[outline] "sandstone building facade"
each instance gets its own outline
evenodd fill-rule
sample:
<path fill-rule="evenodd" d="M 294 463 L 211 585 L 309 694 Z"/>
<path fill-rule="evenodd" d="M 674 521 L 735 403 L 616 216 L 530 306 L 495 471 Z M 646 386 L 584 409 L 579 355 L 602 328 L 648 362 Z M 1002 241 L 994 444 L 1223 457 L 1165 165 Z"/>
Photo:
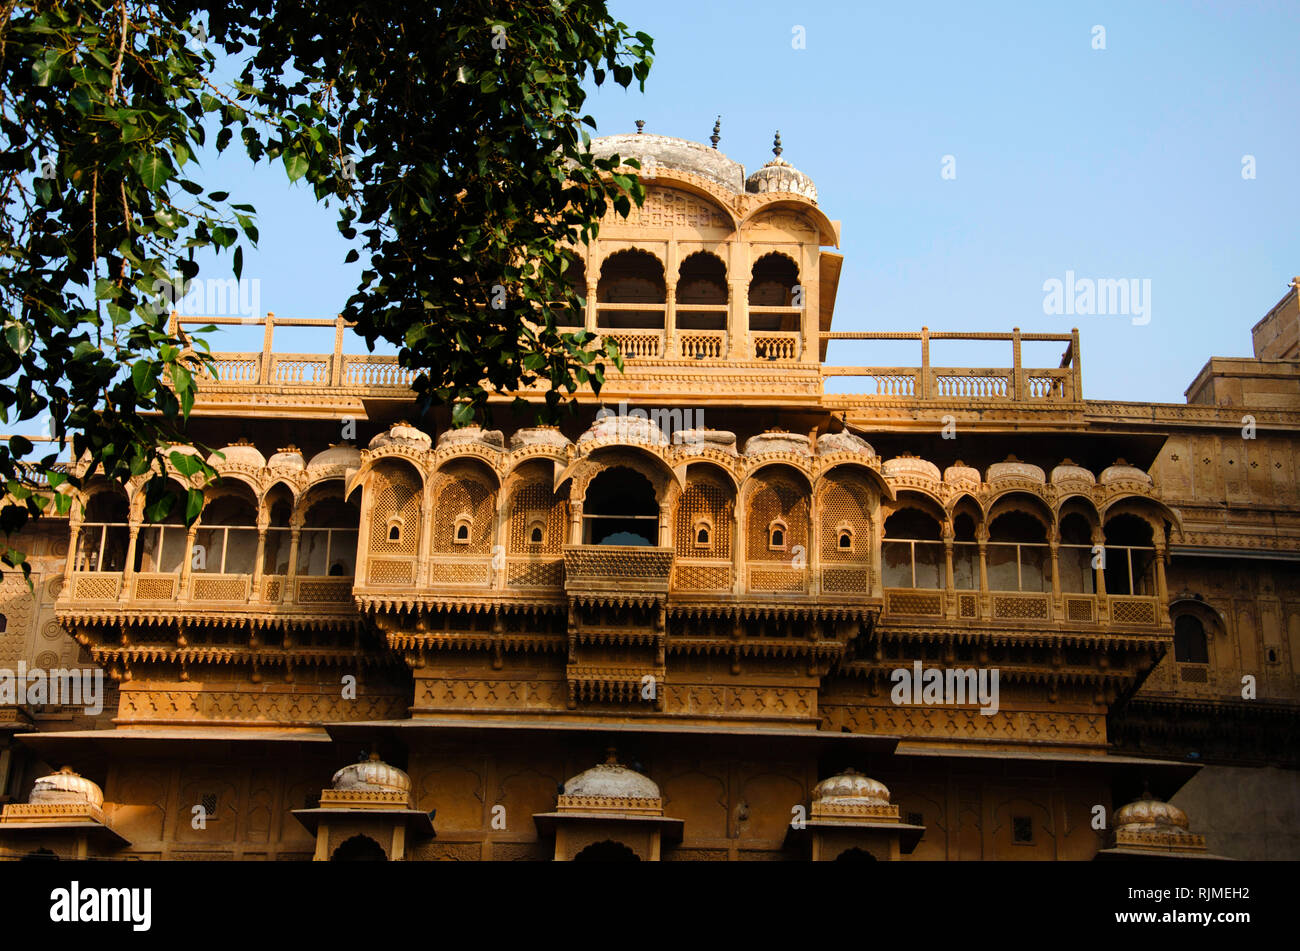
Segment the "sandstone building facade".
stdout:
<path fill-rule="evenodd" d="M 7 574 L 1 592 L 0 667 L 103 669 L 110 687 L 104 710 L 0 702 L 0 857 L 481 860 L 1068 859 L 1144 856 L 1300 857 L 1295 750 L 1300 656 L 1300 279 L 1254 329 L 1254 359 L 1211 359 L 1179 405 L 1084 399 L 1079 332 L 960 335 L 921 331 L 834 332 L 840 226 L 819 207 L 814 182 L 778 156 L 752 174 L 708 146 L 638 133 L 596 141 L 597 149 L 647 159 L 647 202 L 628 219 L 610 218 L 582 257 L 588 310 L 567 322 L 619 340 L 628 365 L 559 428 L 538 427 L 501 399 L 489 428 L 452 428 L 444 411 L 416 419 L 409 374 L 390 358 L 344 354 L 340 322 L 266 319 L 263 351 L 218 354 L 217 373 L 203 382 L 191 430 L 220 474 L 197 524 L 147 522 L 139 485 L 86 484 L 68 520 L 43 519 L 22 541 L 34 565 L 33 587 Z M 1002 341 L 1007 365 L 993 369 L 932 366 L 932 340 Z M 874 340 L 914 341 L 914 366 L 831 365 L 827 351 L 869 353 Z M 276 353 L 276 325 L 333 327 L 332 353 Z M 1059 366 L 1024 366 L 1021 348 L 1057 345 Z"/>

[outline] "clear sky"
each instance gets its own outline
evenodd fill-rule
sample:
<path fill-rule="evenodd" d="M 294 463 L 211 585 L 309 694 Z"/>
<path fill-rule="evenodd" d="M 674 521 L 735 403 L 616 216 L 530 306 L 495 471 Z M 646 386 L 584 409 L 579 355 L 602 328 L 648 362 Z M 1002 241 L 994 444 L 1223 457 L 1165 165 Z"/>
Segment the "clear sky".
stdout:
<path fill-rule="evenodd" d="M 769 159 L 773 130 L 781 130 L 787 160 L 815 179 L 823 211 L 842 222 L 844 265 L 836 311 L 836 329 L 1064 332 L 1080 327 L 1086 397 L 1183 402 L 1183 391 L 1209 357 L 1250 355 L 1250 330 L 1300 273 L 1300 55 L 1300 3 L 907 3 L 660 0 L 654 4 L 615 0 L 612 11 L 625 22 L 654 36 L 657 55 L 644 93 L 601 90 L 588 103 L 602 134 L 634 131 L 634 119 L 646 119 L 646 131 L 707 141 L 716 115 L 722 115 L 721 150 L 751 171 Z M 252 172 L 245 157 L 230 155 L 205 161 L 209 180 L 256 204 L 262 241 L 245 259 L 245 276 L 259 278 L 261 308 L 285 316 L 330 316 L 353 290 L 358 266 L 342 266 L 346 247 L 334 227 L 334 212 L 316 208 L 307 189 L 288 185 L 280 165 Z M 1068 271 L 1078 280 L 1137 280 L 1146 314 L 1045 314 L 1045 281 L 1066 282 Z M 916 346 L 853 343 L 832 348 L 830 363 L 917 365 Z M 1009 351 L 952 344 L 934 351 L 935 364 L 1009 366 Z M 275 348 L 297 351 L 330 347 L 329 334 L 311 341 L 285 332 Z M 1056 366 L 1060 347 L 1026 349 L 1027 365 Z M 220 349 L 259 349 L 261 339 L 246 332 Z"/>

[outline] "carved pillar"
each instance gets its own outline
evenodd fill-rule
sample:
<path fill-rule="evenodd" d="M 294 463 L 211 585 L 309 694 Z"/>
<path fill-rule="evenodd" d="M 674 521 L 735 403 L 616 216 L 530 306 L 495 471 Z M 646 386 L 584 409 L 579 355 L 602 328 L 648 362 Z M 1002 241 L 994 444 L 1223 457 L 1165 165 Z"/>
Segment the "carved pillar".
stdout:
<path fill-rule="evenodd" d="M 597 292 L 598 286 L 596 282 L 589 280 L 586 289 L 586 297 L 587 301 L 585 317 L 585 329 L 594 334 L 597 330 Z"/>
<path fill-rule="evenodd" d="M 989 539 L 989 533 L 986 525 L 980 525 L 976 534 L 976 538 L 979 550 L 979 583 L 981 610 L 984 617 L 992 617 L 992 608 L 988 584 L 987 559 L 987 547 Z"/>
<path fill-rule="evenodd" d="M 269 523 L 269 513 L 263 505 L 263 510 L 259 512 L 257 527 L 258 531 L 258 539 L 252 580 L 249 598 L 250 602 L 260 600 L 264 568 L 265 545 Z"/>
<path fill-rule="evenodd" d="M 193 559 L 195 540 L 200 520 L 196 520 L 187 530 L 185 555 L 181 567 L 181 575 L 179 585 L 179 597 L 184 600 L 190 597 L 189 587 L 193 568 Z M 205 554 L 205 568 L 206 566 L 206 552 Z"/>
<path fill-rule="evenodd" d="M 125 563 L 123 567 L 123 578 L 120 595 L 120 601 L 128 601 L 133 577 L 138 535 L 141 527 L 141 522 L 133 519 L 129 526 L 129 540 Z"/>
<path fill-rule="evenodd" d="M 751 358 L 748 340 L 748 285 L 744 279 L 733 279 L 729 281 L 730 289 L 728 311 L 727 336 L 727 350 L 726 355 L 728 359 L 743 360 Z"/>
<path fill-rule="evenodd" d="M 1092 537 L 1093 549 L 1092 548 L 1094 570 L 1096 597 L 1099 621 L 1108 619 L 1109 611 L 1106 588 L 1105 575 L 1105 558 L 1104 536 L 1100 526 L 1093 529 Z"/>
<path fill-rule="evenodd" d="M 666 283 L 665 324 L 663 357 L 671 359 L 677 356 L 676 327 L 676 281 Z"/>
<path fill-rule="evenodd" d="M 945 555 L 945 600 L 947 604 L 946 614 L 951 617 L 955 617 L 957 613 L 957 602 L 955 584 L 954 561 L 954 550 L 955 532 L 951 522 L 945 522 L 942 529 L 942 537 Z"/>
<path fill-rule="evenodd" d="M 431 573 L 431 559 L 433 548 L 434 508 L 433 486 L 426 478 L 421 498 L 419 530 L 417 537 L 416 566 L 415 576 L 417 587 L 425 587 L 430 583 Z"/>
<path fill-rule="evenodd" d="M 747 553 L 746 512 L 746 503 L 742 494 L 737 499 L 734 511 L 735 523 L 735 543 L 733 547 L 733 593 L 739 595 L 745 592 Z"/>
<path fill-rule="evenodd" d="M 1052 593 L 1051 606 L 1056 619 L 1062 619 L 1066 616 L 1063 610 L 1063 605 L 1059 571 L 1059 537 L 1055 535 L 1049 541 L 1050 563 Z"/>
<path fill-rule="evenodd" d="M 659 547 L 666 547 L 671 545 L 671 531 L 670 527 L 671 511 L 671 503 L 666 501 L 659 504 L 658 542 L 657 543 Z"/>
<path fill-rule="evenodd" d="M 70 521 L 70 537 L 68 553 L 64 573 L 64 586 L 68 594 L 72 595 L 72 577 L 78 553 L 82 518 L 78 515 Z"/>
<path fill-rule="evenodd" d="M 1165 563 L 1167 556 L 1167 547 L 1158 541 L 1156 545 L 1155 561 L 1156 573 L 1156 593 L 1158 600 L 1158 608 L 1157 617 L 1160 617 L 1160 613 L 1166 609 L 1168 604 L 1168 596 Z"/>
<path fill-rule="evenodd" d="M 293 519 L 290 526 L 291 541 L 287 574 L 285 583 L 286 591 L 282 592 L 282 601 L 296 600 L 296 582 L 298 566 L 298 557 L 302 524 L 299 520 Z"/>
<path fill-rule="evenodd" d="M 820 580 L 821 568 L 820 541 L 821 537 L 820 522 L 822 515 L 816 497 L 810 497 L 809 527 L 806 557 L 806 580 L 808 593 L 814 596 L 819 595 L 821 588 Z"/>
<path fill-rule="evenodd" d="M 583 500 L 579 499 L 570 502 L 570 537 L 569 544 L 574 545 L 581 545 L 582 541 L 583 525 L 582 521 L 583 515 Z"/>

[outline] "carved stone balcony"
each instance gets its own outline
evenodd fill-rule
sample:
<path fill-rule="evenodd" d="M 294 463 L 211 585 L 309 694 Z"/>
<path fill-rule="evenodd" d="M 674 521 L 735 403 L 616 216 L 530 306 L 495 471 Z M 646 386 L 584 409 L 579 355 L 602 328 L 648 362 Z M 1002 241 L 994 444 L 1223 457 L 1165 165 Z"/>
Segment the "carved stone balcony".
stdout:
<path fill-rule="evenodd" d="M 1112 628 L 1135 628 L 1157 632 L 1169 629 L 1168 613 L 1154 596 L 1129 596 L 1068 593 L 1057 596 L 1047 593 L 906 588 L 888 588 L 885 593 L 885 619 L 941 619 L 964 622 L 977 621 L 1039 624 L 1046 623 L 1067 627 L 1082 625 Z"/>
<path fill-rule="evenodd" d="M 599 546 L 582 545 L 564 547 L 565 585 L 568 594 L 624 594 L 638 596 L 653 594 L 668 594 L 674 551 L 669 547 Z"/>

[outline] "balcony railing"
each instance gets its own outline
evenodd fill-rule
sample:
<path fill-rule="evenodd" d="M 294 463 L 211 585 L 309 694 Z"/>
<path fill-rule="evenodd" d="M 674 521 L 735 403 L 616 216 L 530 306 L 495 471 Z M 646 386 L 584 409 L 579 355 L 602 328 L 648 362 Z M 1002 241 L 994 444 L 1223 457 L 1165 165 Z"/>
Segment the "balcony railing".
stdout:
<path fill-rule="evenodd" d="M 797 361 L 800 357 L 800 334 L 796 332 L 775 331 L 753 332 L 752 336 L 755 359 L 775 361 Z"/>
<path fill-rule="evenodd" d="M 589 590 L 635 593 L 667 591 L 673 562 L 674 549 L 667 547 L 641 547 L 627 546 L 580 545 L 564 547 L 565 585 L 569 592 Z"/>
<path fill-rule="evenodd" d="M 261 577 L 259 589 L 253 590 L 253 574 L 234 573 L 194 572 L 183 586 L 180 573 L 136 572 L 130 576 L 127 588 L 130 600 L 155 612 L 161 604 L 176 605 L 176 614 L 183 614 L 186 607 L 210 607 L 248 603 L 326 606 L 351 603 L 354 580 L 350 577 L 300 575 L 292 580 L 280 574 Z M 119 603 L 123 597 L 124 572 L 73 571 L 70 584 L 61 600 L 74 605 L 92 606 L 106 602 Z"/>
<path fill-rule="evenodd" d="M 679 332 L 679 348 L 682 357 L 686 359 L 723 359 L 727 352 L 726 331 L 700 331 L 692 330 Z"/>
<path fill-rule="evenodd" d="M 1168 616 L 1155 596 L 1128 596 L 1064 593 L 1059 596 L 1047 593 L 929 588 L 887 588 L 885 592 L 885 616 L 1030 623 L 1095 624 L 1123 627 L 1160 628 L 1168 626 Z"/>
<path fill-rule="evenodd" d="M 821 334 L 821 341 L 917 341 L 921 344 L 920 367 L 833 365 L 822 365 L 822 378 L 857 378 L 866 381 L 863 390 L 837 395 L 838 399 L 850 402 L 900 399 L 940 401 L 958 403 L 1008 402 L 1066 403 L 1081 401 L 1081 371 L 1078 334 L 1023 334 L 1017 329 L 1010 334 L 988 333 L 933 333 L 924 327 L 920 333 L 894 332 L 830 332 Z M 937 367 L 930 363 L 930 343 L 937 340 L 1003 341 L 1012 343 L 1012 365 L 1004 368 Z M 1054 342 L 1067 344 L 1059 368 L 1026 368 L 1021 363 L 1021 344 L 1025 342 Z"/>

